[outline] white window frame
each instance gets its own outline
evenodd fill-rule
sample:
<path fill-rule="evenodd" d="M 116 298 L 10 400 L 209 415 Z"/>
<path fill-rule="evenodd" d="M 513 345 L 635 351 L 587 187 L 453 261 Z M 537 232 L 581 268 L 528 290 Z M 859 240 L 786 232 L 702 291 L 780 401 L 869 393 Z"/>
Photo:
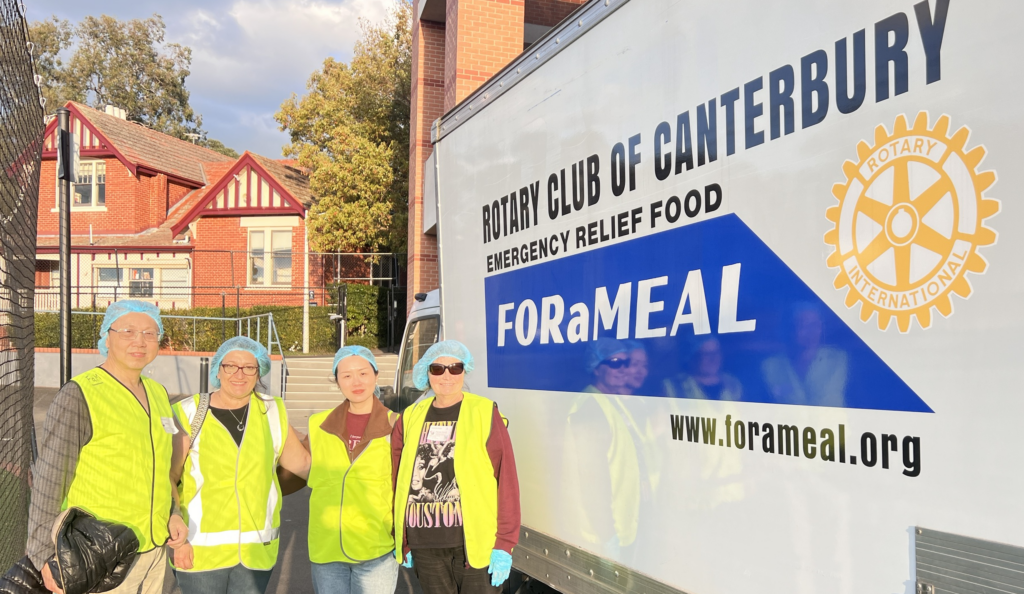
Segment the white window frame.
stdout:
<path fill-rule="evenodd" d="M 104 195 L 104 205 L 97 205 L 96 202 L 98 195 L 99 186 L 98 177 L 95 172 L 96 164 L 100 163 L 104 165 L 104 191 L 106 183 L 106 159 L 87 159 L 85 160 L 80 160 L 78 164 L 79 172 L 85 167 L 92 169 L 92 203 L 87 206 L 75 206 L 74 189 L 75 183 L 72 181 L 70 189 L 71 194 L 70 199 L 72 212 L 107 212 Z M 55 206 L 51 212 L 59 212 L 60 204 L 60 180 L 58 179 L 55 188 Z"/>
<path fill-rule="evenodd" d="M 249 227 L 247 231 L 247 286 L 253 288 L 265 288 L 288 287 L 293 286 L 294 278 L 292 274 L 294 270 L 294 252 L 291 248 L 291 243 L 294 239 L 293 227 Z M 289 236 L 289 248 L 288 255 L 290 259 L 289 274 L 289 281 L 285 283 L 272 283 L 274 276 L 274 253 L 272 247 L 273 232 L 287 232 Z M 263 263 L 263 281 L 253 281 L 253 264 L 252 235 L 255 231 L 263 233 L 263 249 L 262 253 Z"/>
<path fill-rule="evenodd" d="M 97 296 L 102 299 L 126 298 L 128 293 L 128 286 L 126 280 L 127 275 L 126 268 L 105 264 L 105 265 L 93 267 L 93 285 Z M 116 276 L 118 276 L 118 281 L 102 281 L 100 278 L 100 269 L 117 270 Z"/>

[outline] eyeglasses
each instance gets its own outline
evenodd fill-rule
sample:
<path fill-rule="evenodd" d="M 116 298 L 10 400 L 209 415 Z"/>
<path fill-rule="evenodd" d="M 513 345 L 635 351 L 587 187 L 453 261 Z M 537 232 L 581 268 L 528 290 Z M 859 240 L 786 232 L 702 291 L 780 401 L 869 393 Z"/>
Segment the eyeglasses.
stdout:
<path fill-rule="evenodd" d="M 601 365 L 605 365 L 612 369 L 619 369 L 630 365 L 630 359 L 627 358 L 623 359 L 613 359 L 605 360 L 600 363 Z"/>
<path fill-rule="evenodd" d="M 259 366 L 240 366 L 232 364 L 221 364 L 221 369 L 228 375 L 234 375 L 239 370 L 241 370 L 245 376 L 255 376 L 259 371 Z"/>
<path fill-rule="evenodd" d="M 440 376 L 444 374 L 445 370 L 449 371 L 451 375 L 461 375 L 464 371 L 464 363 L 459 362 L 448 365 L 444 365 L 437 363 L 430 364 L 428 368 L 431 375 Z"/>
<path fill-rule="evenodd" d="M 126 328 L 124 329 L 118 329 L 110 328 L 109 332 L 114 333 L 124 339 L 130 341 L 134 341 L 141 335 L 145 342 L 157 342 L 160 340 L 162 335 L 160 333 L 147 330 L 138 330 Z"/>

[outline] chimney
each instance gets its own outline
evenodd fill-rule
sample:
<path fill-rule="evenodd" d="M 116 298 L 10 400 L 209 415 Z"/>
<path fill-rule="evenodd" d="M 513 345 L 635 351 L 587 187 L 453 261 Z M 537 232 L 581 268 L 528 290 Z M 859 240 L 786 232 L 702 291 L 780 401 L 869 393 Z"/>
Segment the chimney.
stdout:
<path fill-rule="evenodd" d="M 121 119 L 126 120 L 126 111 L 118 107 L 108 104 L 105 108 L 104 112 L 109 115 L 120 118 Z"/>

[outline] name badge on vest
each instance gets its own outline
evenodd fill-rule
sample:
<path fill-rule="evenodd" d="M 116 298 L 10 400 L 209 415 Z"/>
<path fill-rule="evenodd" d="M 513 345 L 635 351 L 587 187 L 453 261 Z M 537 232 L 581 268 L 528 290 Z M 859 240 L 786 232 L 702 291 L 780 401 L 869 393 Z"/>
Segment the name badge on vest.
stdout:
<path fill-rule="evenodd" d="M 428 430 L 427 441 L 434 442 L 450 441 L 453 425 L 431 425 Z"/>
<path fill-rule="evenodd" d="M 172 418 L 166 417 L 161 417 L 161 423 L 165 431 L 173 436 L 179 432 Z"/>

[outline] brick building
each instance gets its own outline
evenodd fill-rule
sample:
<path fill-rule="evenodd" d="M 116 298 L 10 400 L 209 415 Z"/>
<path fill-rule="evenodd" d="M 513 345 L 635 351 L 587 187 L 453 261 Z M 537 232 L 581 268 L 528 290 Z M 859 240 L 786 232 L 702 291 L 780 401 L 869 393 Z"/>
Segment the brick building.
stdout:
<path fill-rule="evenodd" d="M 70 123 L 80 151 L 79 169 L 71 193 L 73 303 L 75 307 L 105 306 L 114 300 L 127 297 L 149 300 L 166 309 L 221 305 L 225 301 L 245 307 L 258 304 L 302 305 L 308 256 L 306 246 L 305 215 L 313 200 L 306 176 L 287 161 L 273 160 L 248 152 L 235 159 L 127 121 L 120 110 L 110 107 L 104 112 L 70 101 Z M 38 226 L 36 278 L 38 308 L 56 309 L 56 288 L 58 284 L 58 213 L 56 169 L 56 119 L 47 126 L 42 157 Z"/>
<path fill-rule="evenodd" d="M 424 212 L 423 185 L 427 180 L 427 162 L 432 152 L 430 128 L 435 120 L 454 107 L 546 33 L 551 28 L 583 4 L 585 0 L 415 0 L 412 45 L 412 87 L 409 198 L 408 264 L 409 308 L 415 293 L 438 288 L 438 254 L 433 212 Z"/>

